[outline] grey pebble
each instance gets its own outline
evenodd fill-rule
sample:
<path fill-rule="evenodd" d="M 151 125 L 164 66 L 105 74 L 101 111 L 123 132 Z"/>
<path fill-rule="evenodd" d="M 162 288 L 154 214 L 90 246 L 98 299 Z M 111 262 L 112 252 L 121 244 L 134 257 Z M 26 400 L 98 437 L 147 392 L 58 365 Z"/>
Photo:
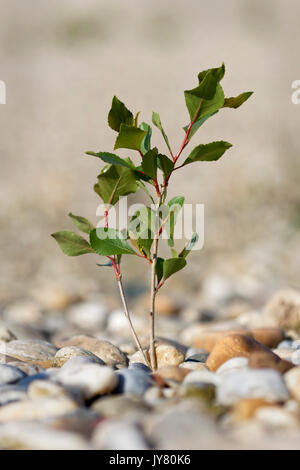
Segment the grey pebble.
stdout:
<path fill-rule="evenodd" d="M 122 393 L 136 395 L 143 395 L 148 388 L 153 385 L 153 381 L 149 374 L 143 370 L 139 369 L 125 369 L 118 371 L 119 383 L 116 392 L 118 393 Z"/>

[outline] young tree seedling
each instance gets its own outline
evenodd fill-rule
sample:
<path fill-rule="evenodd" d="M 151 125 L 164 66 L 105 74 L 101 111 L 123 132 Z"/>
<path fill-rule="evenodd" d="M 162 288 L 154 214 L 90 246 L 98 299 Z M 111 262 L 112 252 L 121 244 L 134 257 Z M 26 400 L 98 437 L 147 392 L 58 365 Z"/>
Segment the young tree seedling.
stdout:
<path fill-rule="evenodd" d="M 183 160 L 179 159 L 195 134 L 206 121 L 224 108 L 239 108 L 253 93 L 246 92 L 234 97 L 226 98 L 220 83 L 225 73 L 225 67 L 223 63 L 220 67 L 208 69 L 199 73 L 197 87 L 184 91 L 185 101 L 189 115 L 189 122 L 184 128 L 184 137 L 178 152 L 173 152 L 157 111 L 152 113 L 152 123 L 161 133 L 166 146 L 168 155 L 151 146 L 152 127 L 144 122 L 138 124 L 139 112 L 135 116 L 115 95 L 108 116 L 108 124 L 117 134 L 113 150 L 130 149 L 139 155 L 140 163 L 136 166 L 130 158 L 122 158 L 115 153 L 98 151 L 85 153 L 101 159 L 105 164 L 97 178 L 94 189 L 105 205 L 105 227 L 96 227 L 84 217 L 69 214 L 78 229 L 89 235 L 89 241 L 72 231 L 62 231 L 52 234 L 65 254 L 69 256 L 76 256 L 88 253 L 94 253 L 107 258 L 107 262 L 100 266 L 112 266 L 117 282 L 125 315 L 128 321 L 137 347 L 152 370 L 156 370 L 157 366 L 155 335 L 155 301 L 157 293 L 171 276 L 185 267 L 187 263 L 187 257 L 197 243 L 198 237 L 195 232 L 190 241 L 179 251 L 175 249 L 174 234 L 176 218 L 184 203 L 184 197 L 178 196 L 167 202 L 167 195 L 172 175 L 176 171 L 192 163 L 217 161 L 232 145 L 228 142 L 222 140 L 204 144 L 198 144 Z M 124 255 L 137 256 L 151 265 L 150 301 L 149 306 L 149 356 L 143 348 L 134 328 L 128 308 L 122 283 L 121 260 Z M 137 210 L 131 219 L 126 232 L 110 227 L 108 221 L 109 209 L 117 204 L 120 199 L 139 190 L 144 191 L 152 204 Z M 165 259 L 158 256 L 159 242 L 163 232 L 167 234 L 169 248 L 171 253 L 169 258 Z"/>

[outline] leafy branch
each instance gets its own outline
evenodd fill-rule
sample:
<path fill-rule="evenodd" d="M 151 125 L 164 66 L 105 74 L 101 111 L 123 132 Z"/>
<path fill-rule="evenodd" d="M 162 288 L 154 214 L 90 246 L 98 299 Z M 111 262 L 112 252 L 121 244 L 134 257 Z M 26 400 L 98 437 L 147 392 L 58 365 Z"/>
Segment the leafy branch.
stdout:
<path fill-rule="evenodd" d="M 160 115 L 156 112 L 152 112 L 152 123 L 160 132 L 168 150 L 169 156 L 159 152 L 157 148 L 151 146 L 152 129 L 150 125 L 144 122 L 138 124 L 139 112 L 134 115 L 115 95 L 108 116 L 108 124 L 117 134 L 114 145 L 114 151 L 120 148 L 138 152 L 141 164 L 135 165 L 130 158 L 122 158 L 114 152 L 90 151 L 85 153 L 99 159 L 105 164 L 98 175 L 94 190 L 104 203 L 104 227 L 96 227 L 83 217 L 69 214 L 78 229 L 90 236 L 88 240 L 70 231 L 57 232 L 52 235 L 67 256 L 76 256 L 87 253 L 107 257 L 107 263 L 96 263 L 100 266 L 109 266 L 113 269 L 118 286 L 125 316 L 128 320 L 134 340 L 146 363 L 155 371 L 157 364 L 155 338 L 155 303 L 156 295 L 169 278 L 186 266 L 188 256 L 198 242 L 198 236 L 196 232 L 180 252 L 175 249 L 174 232 L 177 216 L 184 203 L 184 197 L 178 196 L 167 202 L 168 188 L 172 174 L 190 163 L 201 162 L 210 162 L 219 160 L 232 145 L 224 140 L 208 143 L 199 143 L 182 162 L 178 162 L 192 138 L 207 120 L 226 108 L 238 109 L 251 96 L 252 92 L 242 93 L 235 97 L 226 98 L 220 83 L 225 73 L 225 65 L 199 72 L 197 86 L 184 92 L 185 101 L 189 116 L 189 122 L 184 128 L 184 136 L 177 153 L 173 152 L 169 139 L 162 125 Z M 150 305 L 149 312 L 149 338 L 150 362 L 138 338 L 131 319 L 123 289 L 121 267 L 121 258 L 126 255 L 132 255 L 144 259 L 151 267 Z M 138 192 L 143 190 L 154 206 L 154 210 L 149 207 L 137 211 L 130 220 L 129 227 L 124 233 L 109 227 L 108 221 L 109 209 L 117 204 L 122 197 Z M 171 256 L 165 260 L 159 256 L 159 241 L 164 231 L 167 235 Z"/>

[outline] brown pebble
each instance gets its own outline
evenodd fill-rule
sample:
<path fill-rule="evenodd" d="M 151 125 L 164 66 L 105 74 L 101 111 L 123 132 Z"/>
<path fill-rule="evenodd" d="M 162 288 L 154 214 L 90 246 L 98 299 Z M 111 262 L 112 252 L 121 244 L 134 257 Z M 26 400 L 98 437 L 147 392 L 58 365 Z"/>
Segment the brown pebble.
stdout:
<path fill-rule="evenodd" d="M 282 359 L 278 356 L 270 351 L 256 351 L 249 355 L 249 367 L 254 368 L 269 368 L 274 369 L 283 374 L 295 366 L 292 363 L 286 360 Z"/>
<path fill-rule="evenodd" d="M 241 327 L 237 329 L 223 330 L 209 330 L 203 331 L 194 339 L 193 343 L 193 347 L 206 350 L 206 351 L 211 352 L 218 341 L 224 337 L 229 335 L 236 334 L 241 334 L 247 336 L 252 337 L 251 331 Z"/>
<path fill-rule="evenodd" d="M 251 331 L 254 339 L 264 345 L 270 348 L 276 348 L 280 342 L 284 340 L 285 336 L 285 335 L 284 331 L 279 328 L 269 328 L 265 327 L 267 328 L 260 328 L 252 329 Z"/>
<path fill-rule="evenodd" d="M 184 380 L 185 376 L 191 372 L 190 370 L 183 367 L 182 368 L 175 366 L 162 366 L 157 370 L 157 374 L 158 374 L 165 379 L 169 379 L 181 382 Z"/>
<path fill-rule="evenodd" d="M 272 351 L 266 347 L 259 343 L 251 337 L 240 334 L 233 334 L 224 337 L 219 340 L 213 349 L 208 358 L 206 362 L 207 367 L 211 370 L 215 371 L 225 362 L 230 359 L 234 357 L 249 357 L 253 352 L 258 351 L 266 351 L 273 355 Z"/>
<path fill-rule="evenodd" d="M 237 422 L 245 420 L 250 419 L 254 416 L 258 408 L 263 407 L 270 406 L 274 405 L 274 403 L 270 403 L 260 398 L 247 398 L 240 400 L 235 406 L 233 412 L 233 419 L 236 423 Z"/>

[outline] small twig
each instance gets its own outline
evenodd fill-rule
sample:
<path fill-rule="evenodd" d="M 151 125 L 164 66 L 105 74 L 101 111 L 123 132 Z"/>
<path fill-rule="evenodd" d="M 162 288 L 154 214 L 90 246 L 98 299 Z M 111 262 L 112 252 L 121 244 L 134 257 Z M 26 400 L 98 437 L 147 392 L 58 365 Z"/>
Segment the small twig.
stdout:
<path fill-rule="evenodd" d="M 131 331 L 134 337 L 136 345 L 138 349 L 141 353 L 144 358 L 146 364 L 150 367 L 152 367 L 151 366 L 141 345 L 137 335 L 134 328 L 129 312 L 126 299 L 124 293 L 121 277 L 120 273 L 118 277 L 117 276 L 117 281 L 124 310 L 125 315 L 129 323 Z"/>
<path fill-rule="evenodd" d="M 153 243 L 152 263 L 151 276 L 151 283 L 150 306 L 150 356 L 152 369 L 155 370 L 157 369 L 157 361 L 155 341 L 155 304 L 156 292 L 157 292 L 155 283 L 156 273 L 156 266 L 158 250 L 158 243 L 160 234 L 158 227 L 155 226 L 155 231 Z M 156 225 L 159 217 L 159 208 L 161 203 L 162 195 L 160 195 L 157 205 L 155 225 Z"/>

